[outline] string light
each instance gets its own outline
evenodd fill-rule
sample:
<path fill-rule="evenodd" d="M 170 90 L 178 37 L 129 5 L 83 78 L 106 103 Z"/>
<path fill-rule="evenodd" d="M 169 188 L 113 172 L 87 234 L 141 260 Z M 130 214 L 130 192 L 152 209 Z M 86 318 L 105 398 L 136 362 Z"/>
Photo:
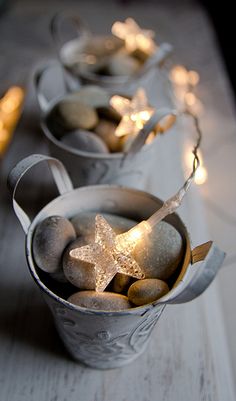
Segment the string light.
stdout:
<path fill-rule="evenodd" d="M 9 89 L 4 96 L 0 100 L 0 157 L 4 153 L 7 147 L 10 142 L 13 132 L 21 114 L 21 107 L 23 102 L 24 96 L 24 92 L 22 88 L 15 86 Z"/>
<path fill-rule="evenodd" d="M 131 100 L 118 95 L 111 96 L 110 102 L 111 106 L 122 116 L 121 120 L 115 131 L 115 135 L 119 137 L 126 135 L 130 135 L 134 136 L 144 127 L 145 123 L 149 120 L 155 110 L 149 106 L 146 94 L 144 88 L 139 88 L 136 92 Z"/>
<path fill-rule="evenodd" d="M 125 45 L 128 52 L 133 52 L 137 50 L 140 50 L 146 54 L 149 55 L 153 54 L 156 51 L 157 47 L 153 39 L 156 34 L 151 30 L 145 30 L 141 29 L 137 23 L 131 18 L 127 18 L 124 23 L 118 21 L 113 24 L 112 29 L 112 33 L 119 38 L 125 41 Z"/>

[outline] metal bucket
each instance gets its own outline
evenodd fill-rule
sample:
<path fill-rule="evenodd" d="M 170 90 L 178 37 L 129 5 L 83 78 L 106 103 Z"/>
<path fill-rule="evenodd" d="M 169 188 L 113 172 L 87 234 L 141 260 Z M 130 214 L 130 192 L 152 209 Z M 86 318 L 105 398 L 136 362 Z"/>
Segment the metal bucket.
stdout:
<path fill-rule="evenodd" d="M 119 90 L 124 91 L 134 91 L 143 84 L 146 78 L 150 75 L 151 71 L 158 69 L 163 65 L 166 59 L 172 53 L 172 46 L 168 43 L 162 43 L 158 48 L 155 54 L 147 60 L 144 67 L 139 72 L 129 76 L 109 76 L 87 71 L 81 71 L 75 74 L 71 68 L 69 60 L 71 54 L 75 48 L 83 53 L 85 39 L 93 37 L 90 31 L 77 14 L 69 12 L 59 12 L 52 17 L 50 24 L 50 30 L 60 62 L 64 69 L 65 76 L 67 87 L 69 90 L 78 88 L 82 85 L 90 84 L 101 86 L 110 90 L 115 91 Z M 109 40 L 113 35 L 100 35 L 95 37 L 100 37 Z"/>
<path fill-rule="evenodd" d="M 206 243 L 191 251 L 189 238 L 186 228 L 177 214 L 169 215 L 165 220 L 176 228 L 182 237 L 185 250 L 182 264 L 179 268 L 173 287 L 169 293 L 157 301 L 150 304 L 121 311 L 98 311 L 76 306 L 68 302 L 51 289 L 46 280 L 45 276 L 35 265 L 32 252 L 32 238 L 36 225 L 48 216 L 59 215 L 70 218 L 81 211 L 94 211 L 111 213 L 131 218 L 139 221 L 147 218 L 162 206 L 162 201 L 146 192 L 114 186 L 95 186 L 73 189 L 70 179 L 63 165 L 56 159 L 40 155 L 33 155 L 18 163 L 9 176 L 8 183 L 12 194 L 14 210 L 26 234 L 26 255 L 30 273 L 40 289 L 52 313 L 60 336 L 66 347 L 74 359 L 95 368 L 102 369 L 120 367 L 136 359 L 144 350 L 147 345 L 150 335 L 166 304 L 187 302 L 195 298 L 205 290 L 214 278 L 224 259 L 224 254 L 211 242 Z M 50 167 L 60 194 L 61 195 L 45 206 L 32 221 L 18 204 L 15 198 L 16 189 L 21 179 L 29 169 L 42 161 L 47 161 Z"/>
<path fill-rule="evenodd" d="M 65 88 L 63 94 L 52 95 L 45 92 L 54 89 L 49 86 L 59 86 L 63 89 L 63 82 L 61 82 L 60 77 L 55 78 L 55 63 L 41 68 L 35 73 L 35 84 L 38 101 L 41 111 L 41 125 L 49 144 L 49 151 L 52 156 L 61 160 L 67 169 L 75 187 L 88 185 L 101 184 L 114 184 L 127 186 L 142 189 L 144 188 L 154 160 L 157 149 L 157 144 L 160 139 L 159 134 L 151 143 L 140 147 L 136 154 L 131 157 L 126 157 L 124 162 L 124 153 L 98 153 L 88 152 L 72 148 L 57 139 L 50 129 L 47 121 L 51 111 L 55 104 L 62 99 L 65 93 Z M 159 108 L 156 123 L 163 121 L 166 116 L 175 117 L 175 111 L 168 108 Z M 48 85 L 44 83 L 45 75 L 48 79 Z M 162 124 L 169 124 L 170 118 Z M 45 74 L 50 73 L 48 77 Z M 53 79 L 55 80 L 53 85 Z"/>

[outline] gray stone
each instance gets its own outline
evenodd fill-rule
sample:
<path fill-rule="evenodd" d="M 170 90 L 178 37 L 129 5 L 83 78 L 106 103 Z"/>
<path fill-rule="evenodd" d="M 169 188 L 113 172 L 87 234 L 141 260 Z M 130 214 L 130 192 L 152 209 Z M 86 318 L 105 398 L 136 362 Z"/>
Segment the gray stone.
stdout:
<path fill-rule="evenodd" d="M 81 261 L 70 256 L 70 250 L 81 247 L 88 244 L 93 239 L 86 241 L 84 237 L 79 237 L 69 245 L 64 253 L 63 258 L 63 268 L 65 276 L 69 282 L 80 289 L 85 290 L 95 290 L 95 272 L 94 265 L 86 262 Z"/>
<path fill-rule="evenodd" d="M 107 146 L 103 140 L 93 133 L 89 131 L 83 130 L 75 130 L 68 133 L 67 133 L 62 137 L 61 141 L 68 146 L 74 149 L 76 149 L 88 152 L 97 153 L 108 153 L 109 151 Z"/>
<path fill-rule="evenodd" d="M 73 130 L 78 128 L 87 129 L 92 129 L 98 122 L 98 116 L 96 110 L 88 105 L 73 98 L 69 97 L 65 98 L 58 103 L 56 107 L 56 113 L 53 114 L 60 120 L 57 123 L 61 124 L 61 126 L 68 130 Z"/>
<path fill-rule="evenodd" d="M 89 86 L 82 87 L 78 92 L 74 92 L 74 93 L 70 95 L 70 99 L 78 100 L 79 101 L 85 104 L 94 108 L 101 107 L 107 107 L 109 106 L 109 102 L 110 96 L 107 91 L 97 86 L 93 85 L 87 85 Z"/>
<path fill-rule="evenodd" d="M 121 273 L 117 273 L 114 278 L 112 282 L 112 288 L 114 292 L 119 293 L 126 292 L 129 286 L 131 281 L 131 277 L 127 275 Z"/>
<path fill-rule="evenodd" d="M 183 242 L 181 236 L 173 226 L 163 221 L 161 221 L 153 230 L 151 234 L 145 237 L 139 242 L 135 248 L 133 256 L 145 272 L 145 278 L 157 278 L 165 280 L 169 278 L 175 271 L 182 259 L 184 249 L 183 248 Z"/>
<path fill-rule="evenodd" d="M 108 35 L 107 36 L 103 35 L 98 35 L 100 36 L 92 36 L 91 40 L 87 42 L 83 49 L 83 53 L 91 54 L 98 57 L 107 56 L 108 56 L 121 49 L 124 44 L 124 41 L 114 36 Z"/>
<path fill-rule="evenodd" d="M 96 134 L 106 143 L 111 152 L 118 152 L 122 150 L 122 142 L 120 138 L 115 135 L 115 131 L 117 126 L 118 125 L 113 122 L 109 120 L 104 119 L 100 119 L 100 120 L 98 124 L 95 129 Z"/>
<path fill-rule="evenodd" d="M 94 236 L 95 228 L 95 216 L 99 213 L 97 212 L 81 212 L 73 217 L 71 221 L 75 229 L 77 236 L 82 236 L 86 239 L 92 235 Z M 104 217 L 112 227 L 117 234 L 123 233 L 133 227 L 133 226 L 138 223 L 133 220 L 123 217 L 107 213 L 99 212 Z"/>
<path fill-rule="evenodd" d="M 163 281 L 158 279 L 144 279 L 134 282 L 129 288 L 128 293 L 128 297 L 129 301 L 133 303 L 134 305 L 139 306 L 154 302 L 169 292 L 169 288 L 167 284 Z"/>
<path fill-rule="evenodd" d="M 116 54 L 112 56 L 111 56 L 109 61 L 108 64 L 108 71 L 109 71 L 111 75 L 120 76 L 128 76 L 133 74 L 139 70 L 141 65 L 138 60 L 126 54 Z"/>
<path fill-rule="evenodd" d="M 68 298 L 68 302 L 70 302 L 75 305 L 90 309 L 103 310 L 108 311 L 123 310 L 131 308 L 131 304 L 126 296 L 109 292 L 101 292 L 101 293 L 94 291 L 82 291 L 74 294 Z"/>
<path fill-rule="evenodd" d="M 53 273 L 57 272 L 62 269 L 62 255 L 64 250 L 68 244 L 76 238 L 76 236 L 74 228 L 70 221 L 63 217 L 59 216 L 50 216 L 44 220 L 36 227 L 35 232 L 33 238 L 33 252 L 34 258 L 36 263 L 39 268 L 46 272 Z"/>

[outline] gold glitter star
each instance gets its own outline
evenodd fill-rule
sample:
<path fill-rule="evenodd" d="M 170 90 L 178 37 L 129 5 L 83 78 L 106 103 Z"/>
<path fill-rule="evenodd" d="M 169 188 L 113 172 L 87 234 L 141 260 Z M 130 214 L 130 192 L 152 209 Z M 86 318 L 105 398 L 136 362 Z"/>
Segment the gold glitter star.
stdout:
<path fill-rule="evenodd" d="M 71 250 L 70 255 L 75 258 L 95 265 L 96 286 L 96 291 L 102 292 L 118 272 L 137 278 L 144 278 L 144 274 L 138 264 L 134 259 L 131 254 L 137 242 L 137 238 L 136 237 L 133 245 L 127 241 L 127 233 L 118 235 L 117 236 L 108 223 L 101 215 L 97 215 L 95 219 L 95 242 L 85 246 Z M 125 237 L 126 241 L 122 241 Z M 129 231 L 132 232 L 133 228 Z"/>
<path fill-rule="evenodd" d="M 126 18 L 125 22 L 120 22 L 118 21 L 113 24 L 112 29 L 112 33 L 116 36 L 125 41 L 125 46 L 129 52 L 133 52 L 138 49 L 142 51 L 147 54 L 153 54 L 156 49 L 156 45 L 153 39 L 155 33 L 151 30 L 145 30 L 141 29 L 134 19 L 130 18 Z"/>
<path fill-rule="evenodd" d="M 113 96 L 110 100 L 111 105 L 122 117 L 121 121 L 116 129 L 115 134 L 118 137 L 126 135 L 135 135 L 143 128 L 145 124 L 150 118 L 154 111 L 154 109 L 148 106 L 148 102 L 144 88 L 139 88 L 136 92 L 131 100 L 118 95 Z"/>

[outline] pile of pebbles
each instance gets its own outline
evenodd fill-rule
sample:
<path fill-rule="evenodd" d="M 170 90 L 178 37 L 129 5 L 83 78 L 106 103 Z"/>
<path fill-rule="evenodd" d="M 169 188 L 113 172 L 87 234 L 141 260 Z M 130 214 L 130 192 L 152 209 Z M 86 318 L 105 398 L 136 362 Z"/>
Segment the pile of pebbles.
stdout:
<path fill-rule="evenodd" d="M 81 212 L 69 220 L 60 216 L 52 216 L 45 219 L 36 227 L 32 242 L 34 260 L 38 268 L 48 273 L 55 279 L 71 285 L 70 296 L 66 297 L 68 301 L 75 305 L 91 309 L 106 310 L 123 310 L 151 303 L 159 299 L 169 291 L 174 273 L 182 261 L 184 250 L 183 242 L 180 233 L 171 225 L 163 220 L 154 229 L 151 235 L 144 237 L 142 241 L 136 245 L 133 256 L 144 272 L 146 278 L 138 280 L 120 273 L 115 276 L 105 291 L 101 293 L 95 292 L 95 276 L 94 265 L 81 261 L 70 256 L 70 250 L 94 242 L 95 222 L 96 212 Z M 111 214 L 103 213 L 104 217 L 118 235 L 125 232 L 138 223 L 134 220 Z"/>
<path fill-rule="evenodd" d="M 87 152 L 108 154 L 109 153 L 126 151 L 131 144 L 129 136 L 117 137 L 115 131 L 122 117 L 109 104 L 111 95 L 105 90 L 97 86 L 92 85 L 88 85 L 73 93 L 66 95 L 53 106 L 47 117 L 47 124 L 54 137 L 72 150 L 78 150 Z"/>
<path fill-rule="evenodd" d="M 90 74 L 101 76 L 110 77 L 125 76 L 129 77 L 140 71 L 146 61 L 150 55 L 139 49 L 132 52 L 131 53 L 127 51 L 124 40 L 123 40 L 111 35 L 106 36 L 100 35 L 102 36 L 89 36 L 83 39 L 74 39 L 66 43 L 62 48 L 60 53 L 60 57 L 65 67 L 75 76 L 87 76 Z"/>

